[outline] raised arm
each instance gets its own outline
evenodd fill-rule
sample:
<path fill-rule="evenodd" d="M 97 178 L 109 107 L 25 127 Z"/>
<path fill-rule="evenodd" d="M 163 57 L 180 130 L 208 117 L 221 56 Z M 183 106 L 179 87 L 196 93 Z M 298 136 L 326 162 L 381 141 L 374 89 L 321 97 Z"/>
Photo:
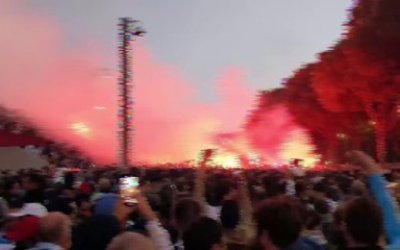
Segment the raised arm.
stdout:
<path fill-rule="evenodd" d="M 249 192 L 248 188 L 248 184 L 246 179 L 245 176 L 242 176 L 242 177 L 239 184 L 238 193 L 238 200 L 240 208 L 240 224 L 243 225 L 247 226 L 252 224 L 253 222 L 253 218 L 252 213 L 253 215 L 253 210 Z M 243 173 L 241 174 L 243 175 L 245 174 Z"/>
<path fill-rule="evenodd" d="M 206 205 L 205 192 L 205 188 L 206 172 L 204 167 L 200 165 L 199 169 L 197 170 L 194 185 L 194 199 L 198 202 L 203 206 Z"/>
<path fill-rule="evenodd" d="M 252 224 L 253 220 L 253 210 L 249 192 L 248 183 L 244 171 L 242 171 L 238 188 L 238 199 L 241 214 L 240 215 L 240 224 L 245 225 L 247 225 Z M 243 157 L 240 157 L 241 164 L 243 169 L 248 169 L 250 164 L 247 158 L 242 156 Z"/>
<path fill-rule="evenodd" d="M 386 187 L 386 181 L 383 177 L 379 165 L 375 162 L 373 158 L 366 154 L 360 151 L 355 151 L 351 153 L 353 158 L 361 165 L 364 167 L 368 174 L 368 178 L 369 186 L 374 197 L 376 201 L 380 207 L 383 213 L 384 225 L 385 232 L 387 237 L 390 244 L 396 244 L 400 243 L 400 224 L 397 215 L 399 215 L 399 210 L 397 204 Z"/>
<path fill-rule="evenodd" d="M 138 202 L 137 204 L 137 208 L 142 217 L 146 220 L 146 228 L 149 234 L 149 236 L 155 245 L 158 250 L 169 250 L 173 249 L 173 245 L 172 245 L 168 231 L 162 227 L 161 223 L 160 223 L 156 214 L 152 209 L 147 200 L 142 194 L 138 194 L 136 198 Z"/>
<path fill-rule="evenodd" d="M 194 186 L 194 199 L 198 202 L 203 206 L 207 205 L 206 201 L 205 196 L 205 190 L 206 172 L 206 168 L 207 164 L 211 158 L 215 151 L 212 149 L 208 149 L 203 152 L 201 161 L 200 161 L 196 175 Z"/>

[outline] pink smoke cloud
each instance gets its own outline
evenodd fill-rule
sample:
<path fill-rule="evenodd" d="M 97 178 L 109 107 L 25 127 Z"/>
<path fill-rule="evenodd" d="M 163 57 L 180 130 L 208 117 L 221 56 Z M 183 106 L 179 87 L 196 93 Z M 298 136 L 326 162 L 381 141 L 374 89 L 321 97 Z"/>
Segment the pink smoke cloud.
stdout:
<path fill-rule="evenodd" d="M 294 131 L 301 129 L 293 120 L 289 112 L 285 106 L 278 105 L 265 112 L 260 114 L 259 121 L 257 124 L 245 130 L 245 135 L 248 139 L 250 144 L 254 149 L 257 152 L 265 158 L 271 161 L 282 161 L 279 155 L 282 150 L 285 150 L 281 147 L 283 147 L 287 139 L 291 134 Z"/>
<path fill-rule="evenodd" d="M 101 57 L 98 52 L 101 48 L 102 44 L 93 44 L 92 48 L 67 49 L 62 46 L 63 36 L 56 22 L 42 13 L 35 13 L 12 1 L 3 6 L 4 15 L 0 15 L 0 53 L 3 59 L 0 63 L 0 97 L 4 106 L 17 110 L 30 119 L 47 135 L 61 141 L 77 146 L 82 150 L 101 162 L 115 162 L 117 144 L 116 135 L 116 122 L 117 99 L 116 75 L 113 71 L 105 78 L 100 69 L 107 56 Z M 134 156 L 137 161 L 153 162 L 158 161 L 181 161 L 195 158 L 202 149 L 215 146 L 212 138 L 216 134 L 229 130 L 239 130 L 247 110 L 251 106 L 253 91 L 248 88 L 244 69 L 228 69 L 222 73 L 216 82 L 220 100 L 217 104 L 203 103 L 196 99 L 196 88 L 175 69 L 157 61 L 156 57 L 143 44 L 135 47 L 135 82 L 134 99 L 135 103 L 134 118 Z"/>
<path fill-rule="evenodd" d="M 62 43 L 64 38 L 59 25 L 51 17 L 28 10 L 15 1 L 3 1 L 0 17 L 0 95 L 1 105 L 16 110 L 33 121 L 48 137 L 76 146 L 100 163 L 115 163 L 117 153 L 117 72 L 108 72 L 106 76 L 101 70 L 107 59 L 116 55 L 102 55 L 103 44 L 90 44 L 91 47 L 65 48 Z M 271 159 L 276 159 L 286 138 L 292 130 L 298 129 L 285 108 L 276 108 L 262 114 L 262 122 L 250 130 L 243 129 L 247 112 L 252 108 L 255 92 L 250 88 L 245 69 L 238 67 L 225 68 L 213 83 L 203 84 L 214 84 L 220 101 L 213 103 L 206 103 L 197 99 L 197 88 L 176 69 L 162 62 L 143 44 L 135 44 L 134 63 L 134 115 L 133 156 L 136 161 L 149 163 L 162 162 L 176 162 L 195 159 L 201 150 L 207 148 L 220 148 L 231 153 L 239 154 L 254 151 Z"/>

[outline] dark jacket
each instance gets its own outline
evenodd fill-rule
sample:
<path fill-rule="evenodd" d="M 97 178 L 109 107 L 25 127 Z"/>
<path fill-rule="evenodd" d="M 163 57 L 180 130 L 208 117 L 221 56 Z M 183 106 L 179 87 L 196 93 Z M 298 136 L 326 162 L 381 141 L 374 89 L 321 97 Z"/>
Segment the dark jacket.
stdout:
<path fill-rule="evenodd" d="M 119 222 L 115 216 L 109 215 L 96 215 L 91 218 L 83 222 L 76 227 L 73 231 L 73 245 L 72 250 L 101 250 L 106 249 L 107 245 L 111 242 L 112 238 L 120 233 L 120 227 Z"/>

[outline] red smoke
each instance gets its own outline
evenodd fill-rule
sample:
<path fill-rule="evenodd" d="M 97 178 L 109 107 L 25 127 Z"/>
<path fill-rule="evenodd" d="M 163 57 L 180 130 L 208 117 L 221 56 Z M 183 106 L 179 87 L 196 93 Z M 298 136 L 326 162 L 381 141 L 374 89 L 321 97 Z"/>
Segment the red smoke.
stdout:
<path fill-rule="evenodd" d="M 77 146 L 101 162 L 114 162 L 116 153 L 116 74 L 112 72 L 105 76 L 100 67 L 108 57 L 99 57 L 96 49 L 101 45 L 94 45 L 95 49 L 91 48 L 67 49 L 62 46 L 63 37 L 56 22 L 40 13 L 33 13 L 11 1 L 4 4 L 0 18 L 0 53 L 2 57 L 0 69 L 0 98 L 5 106 L 16 110 L 33 120 L 47 135 Z M 230 69 L 223 72 L 217 82 L 217 88 L 220 95 L 220 103 L 210 104 L 199 102 L 196 97 L 196 88 L 175 69 L 158 62 L 145 46 L 138 46 L 135 50 L 134 58 L 135 62 L 134 119 L 135 132 L 134 137 L 134 158 L 139 161 L 181 161 L 195 158 L 202 148 L 214 147 L 212 137 L 224 129 L 238 129 L 251 103 L 252 91 L 246 86 L 244 70 Z"/>
<path fill-rule="evenodd" d="M 293 121 L 291 116 L 287 109 L 283 106 L 276 106 L 267 112 L 260 114 L 259 121 L 256 125 L 246 130 L 246 135 L 250 142 L 257 151 L 267 159 L 275 161 L 279 161 L 279 154 L 282 149 L 282 145 L 285 143 L 291 132 L 299 129 L 299 126 Z"/>
<path fill-rule="evenodd" d="M 85 47 L 68 49 L 62 44 L 64 38 L 56 22 L 42 13 L 35 13 L 25 9 L 14 1 L 3 1 L 0 18 L 0 99 L 5 107 L 17 110 L 23 115 L 31 119 L 46 135 L 76 146 L 99 162 L 110 163 L 115 162 L 117 148 L 116 131 L 117 89 L 115 72 L 108 72 L 106 76 L 101 69 L 107 59 L 116 55 L 100 55 L 102 44 L 91 44 L 90 48 Z M 242 145 L 253 143 L 258 152 L 276 156 L 288 132 L 293 129 L 292 123 L 288 122 L 288 114 L 278 108 L 265 115 L 265 122 L 251 131 L 242 132 L 241 127 L 244 123 L 247 110 L 250 110 L 255 93 L 247 83 L 245 70 L 238 68 L 225 69 L 216 81 L 216 87 L 220 102 L 212 104 L 199 101 L 196 96 L 197 92 L 196 86 L 183 77 L 176 69 L 162 63 L 143 45 L 135 46 L 134 61 L 134 137 L 134 157 L 137 162 L 153 162 L 182 161 L 196 158 L 202 149 L 220 146 L 220 142 L 215 140 L 216 136 L 221 133 L 234 132 Z"/>

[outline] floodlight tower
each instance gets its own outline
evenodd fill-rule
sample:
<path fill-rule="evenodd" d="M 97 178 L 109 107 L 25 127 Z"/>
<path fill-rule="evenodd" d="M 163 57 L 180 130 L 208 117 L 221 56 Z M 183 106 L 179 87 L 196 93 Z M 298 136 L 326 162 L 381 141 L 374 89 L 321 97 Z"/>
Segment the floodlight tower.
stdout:
<path fill-rule="evenodd" d="M 133 130 L 132 125 L 133 111 L 133 101 L 131 95 L 133 87 L 133 80 L 132 59 L 131 52 L 132 54 L 131 41 L 135 40 L 138 37 L 143 36 L 145 32 L 140 25 L 139 21 L 128 18 L 120 18 L 118 26 L 119 30 L 119 41 L 120 43 L 118 48 L 120 60 L 119 66 L 120 70 L 120 75 L 118 79 L 118 100 L 119 104 L 118 117 L 118 138 L 119 144 L 118 161 L 119 167 L 125 167 L 129 166 L 131 160 L 130 156 L 132 148 L 132 134 Z"/>

